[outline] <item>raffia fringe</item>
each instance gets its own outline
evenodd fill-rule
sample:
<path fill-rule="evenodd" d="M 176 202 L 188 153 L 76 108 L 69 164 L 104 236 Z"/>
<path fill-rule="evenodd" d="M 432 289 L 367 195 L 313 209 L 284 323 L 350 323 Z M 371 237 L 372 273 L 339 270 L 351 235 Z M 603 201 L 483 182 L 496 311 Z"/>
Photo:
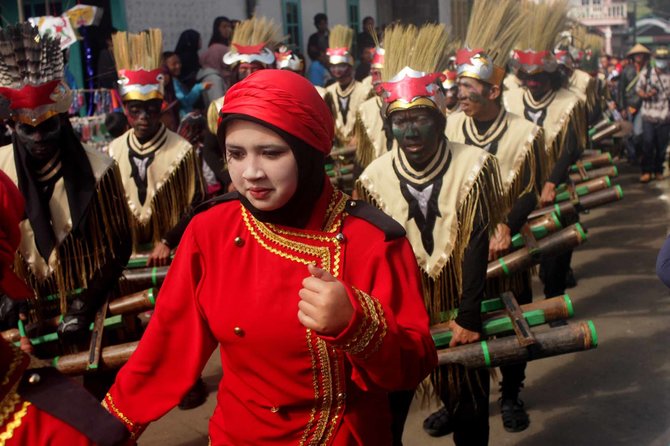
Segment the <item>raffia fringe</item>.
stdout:
<path fill-rule="evenodd" d="M 360 114 L 357 111 L 356 116 L 356 120 L 354 126 L 354 135 L 356 135 L 356 155 L 355 157 L 358 164 L 363 168 L 367 167 L 374 159 L 375 150 L 374 146 L 367 133 L 366 127 L 361 118 Z"/>
<path fill-rule="evenodd" d="M 478 215 L 483 215 L 490 234 L 504 218 L 506 210 L 503 188 L 496 159 L 490 155 L 485 162 L 467 196 L 462 202 L 458 211 L 458 230 L 453 250 L 439 275 L 433 279 L 424 272 L 421 273 L 424 300 L 432 324 L 442 321 L 442 314 L 450 314 L 451 310 L 458 308 L 462 291 L 462 262 Z M 462 367 L 450 367 L 446 377 L 449 390 L 451 394 L 455 394 L 459 391 L 458 384 L 461 380 Z M 440 395 L 444 385 L 444 379 L 441 375 L 441 368 L 437 368 L 431 375 L 431 381 L 436 395 Z M 381 207 L 365 188 L 359 180 L 355 187 L 360 198 L 378 207 Z"/>
<path fill-rule="evenodd" d="M 109 257 L 117 258 L 115 241 L 129 239 L 130 217 L 118 168 L 115 163 L 105 173 L 96 186 L 95 199 L 93 199 L 83 225 L 91 232 L 85 235 L 78 232 L 70 233 L 57 248 L 57 260 L 54 273 L 42 281 L 33 274 L 28 265 L 18 253 L 15 264 L 17 273 L 36 291 L 37 297 L 35 305 L 38 312 L 49 304 L 41 298 L 53 294 L 58 294 L 60 299 L 60 310 L 63 314 L 67 308 L 67 293 L 79 288 L 88 288 L 88 282 L 105 264 Z"/>
<path fill-rule="evenodd" d="M 152 210 L 151 217 L 146 223 L 140 223 L 136 218 L 132 233 L 135 251 L 149 239 L 154 243 L 158 242 L 165 234 L 177 224 L 188 209 L 196 193 L 203 193 L 203 183 L 201 179 L 200 168 L 197 155 L 191 149 L 181 161 L 153 198 L 151 205 Z"/>

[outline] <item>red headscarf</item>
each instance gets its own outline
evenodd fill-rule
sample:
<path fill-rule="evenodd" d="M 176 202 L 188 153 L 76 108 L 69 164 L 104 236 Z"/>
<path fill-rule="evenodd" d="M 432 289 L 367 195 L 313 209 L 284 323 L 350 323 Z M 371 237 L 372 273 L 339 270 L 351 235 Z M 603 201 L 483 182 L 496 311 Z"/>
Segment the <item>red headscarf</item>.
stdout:
<path fill-rule="evenodd" d="M 312 84 L 305 78 L 295 73 L 285 70 L 266 69 L 257 71 L 233 86 L 226 93 L 221 115 L 240 114 L 249 116 L 268 123 L 296 137 L 327 156 L 330 152 L 334 133 L 334 124 L 331 112 Z"/>
<path fill-rule="evenodd" d="M 30 289 L 12 270 L 10 266 L 13 264 L 16 251 L 20 241 L 21 234 L 18 226 L 24 212 L 24 202 L 23 197 L 18 189 L 7 175 L 0 171 L 0 212 L 3 216 L 0 220 L 0 290 L 13 298 L 28 298 L 34 294 Z"/>

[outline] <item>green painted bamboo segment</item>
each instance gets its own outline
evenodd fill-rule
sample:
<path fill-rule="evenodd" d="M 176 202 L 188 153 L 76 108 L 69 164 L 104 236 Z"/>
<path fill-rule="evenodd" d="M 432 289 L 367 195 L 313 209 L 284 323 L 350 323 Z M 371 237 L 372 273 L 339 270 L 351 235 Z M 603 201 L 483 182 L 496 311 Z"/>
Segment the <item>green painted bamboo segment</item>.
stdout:
<path fill-rule="evenodd" d="M 157 269 L 156 267 L 153 267 L 151 273 L 151 278 L 152 284 L 155 288 L 157 285 L 157 279 L 156 275 Z"/>
<path fill-rule="evenodd" d="M 489 353 L 488 345 L 486 341 L 482 341 L 480 345 L 481 345 L 482 351 L 485 361 L 486 366 L 489 367 L 491 366 L 490 354 Z"/>
<path fill-rule="evenodd" d="M 73 290 L 72 290 L 67 293 L 67 297 L 78 295 L 85 291 L 85 288 L 78 288 Z M 48 301 L 51 301 L 60 299 L 60 295 L 58 293 L 53 294 L 48 295 L 44 298 Z"/>
<path fill-rule="evenodd" d="M 575 189 L 574 189 L 577 196 L 583 196 L 595 191 L 610 187 L 611 185 L 611 180 L 606 175 L 602 180 L 598 178 L 598 181 L 604 181 L 604 185 L 600 184 L 591 183 L 587 185 L 576 185 Z M 556 195 L 555 202 L 559 202 L 566 201 L 570 199 L 570 192 L 566 190 Z"/>
<path fill-rule="evenodd" d="M 155 305 L 155 299 L 154 288 L 151 288 L 148 292 L 148 300 L 152 303 L 150 304 Z"/>
<path fill-rule="evenodd" d="M 623 192 L 622 187 L 620 185 L 616 185 L 615 188 L 616 192 L 617 190 L 617 195 L 619 199 L 622 199 L 624 195 Z"/>
<path fill-rule="evenodd" d="M 498 260 L 501 265 L 505 275 L 508 276 L 510 275 L 510 272 L 508 267 L 503 257 L 500 257 Z"/>
<path fill-rule="evenodd" d="M 588 237 L 584 229 L 580 223 L 575 223 L 575 226 L 580 236 L 582 241 L 584 241 L 588 239 Z"/>
<path fill-rule="evenodd" d="M 138 257 L 132 258 L 128 261 L 127 268 L 130 269 L 144 268 L 147 267 L 148 257 L 149 256 L 141 256 L 143 257 Z M 170 255 L 170 261 L 174 259 L 174 254 Z"/>
<path fill-rule="evenodd" d="M 568 294 L 565 294 L 563 297 L 566 304 L 566 309 L 567 307 L 569 317 L 573 317 L 574 315 L 574 307 L 572 303 L 571 299 Z"/>
<path fill-rule="evenodd" d="M 593 347 L 597 347 L 598 345 L 598 337 L 596 329 L 594 324 L 592 320 L 588 320 L 587 323 L 591 333 L 591 346 Z"/>
<path fill-rule="evenodd" d="M 499 318 L 493 319 L 484 322 L 482 328 L 482 332 L 484 336 L 492 336 L 514 331 L 514 326 L 512 320 L 507 316 Z M 543 310 L 534 310 L 522 313 L 524 317 L 530 326 L 537 326 L 546 323 L 545 314 Z M 449 344 L 452 338 L 452 331 L 443 331 L 445 332 L 437 333 L 432 335 L 434 341 L 437 348 L 446 348 Z"/>
<path fill-rule="evenodd" d="M 539 240 L 545 237 L 550 234 L 550 232 L 545 225 L 531 225 L 530 227 L 534 237 Z M 522 234 L 518 233 L 512 237 L 512 247 L 519 248 L 525 245 L 525 242 L 523 238 Z M 557 230 L 562 229 L 562 225 L 556 214 L 553 211 L 550 216 Z"/>
<path fill-rule="evenodd" d="M 32 345 L 38 345 L 58 340 L 58 336 L 57 332 L 53 332 L 45 335 L 35 337 L 29 339 Z M 105 319 L 104 324 L 104 328 L 115 328 L 122 325 L 122 315 L 117 315 Z M 91 323 L 89 327 L 89 331 L 93 331 L 93 323 Z M 14 343 L 17 345 L 19 343 Z"/>

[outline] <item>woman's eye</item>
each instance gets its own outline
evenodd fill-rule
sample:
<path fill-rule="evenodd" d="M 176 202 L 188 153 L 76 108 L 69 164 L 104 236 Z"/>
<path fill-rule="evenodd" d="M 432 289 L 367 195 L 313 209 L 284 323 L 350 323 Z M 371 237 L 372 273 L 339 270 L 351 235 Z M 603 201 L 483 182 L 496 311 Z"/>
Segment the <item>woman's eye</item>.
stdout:
<path fill-rule="evenodd" d="M 284 152 L 285 151 L 275 150 L 268 150 L 263 152 L 263 155 L 268 158 L 277 158 L 283 154 Z"/>
<path fill-rule="evenodd" d="M 239 151 L 228 151 L 227 154 L 228 159 L 233 159 L 237 160 L 242 158 L 243 157 L 243 153 Z"/>

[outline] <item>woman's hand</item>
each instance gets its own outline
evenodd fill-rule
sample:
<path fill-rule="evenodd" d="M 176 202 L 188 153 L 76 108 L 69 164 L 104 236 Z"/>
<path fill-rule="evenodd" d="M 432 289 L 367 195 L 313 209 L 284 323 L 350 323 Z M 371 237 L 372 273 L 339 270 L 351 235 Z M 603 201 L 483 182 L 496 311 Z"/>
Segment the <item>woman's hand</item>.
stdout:
<path fill-rule="evenodd" d="M 308 265 L 309 277 L 305 278 L 302 283 L 303 288 L 299 292 L 300 300 L 299 305 L 298 318 L 302 325 L 323 335 L 335 337 L 341 333 L 348 325 L 352 317 L 354 310 L 349 299 L 345 286 L 327 271 L 312 265 Z"/>

